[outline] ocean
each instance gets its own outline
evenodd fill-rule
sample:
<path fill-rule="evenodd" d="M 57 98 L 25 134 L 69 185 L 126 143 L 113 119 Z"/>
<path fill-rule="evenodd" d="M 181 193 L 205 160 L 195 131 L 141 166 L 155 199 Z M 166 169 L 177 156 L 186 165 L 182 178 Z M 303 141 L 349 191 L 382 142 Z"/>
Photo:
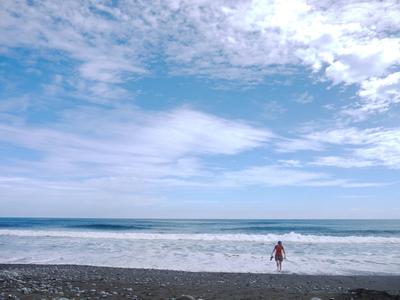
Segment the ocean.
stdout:
<path fill-rule="evenodd" d="M 75 264 L 120 267 L 163 269 L 193 271 L 275 273 L 275 263 L 269 260 L 270 254 L 276 242 L 281 239 L 286 250 L 288 259 L 283 262 L 284 273 L 313 274 L 362 275 L 372 274 L 381 275 L 393 274 L 400 275 L 400 220 L 184 220 L 150 219 L 55 219 L 33 218 L 0 218 L 0 263 L 25 264 Z"/>

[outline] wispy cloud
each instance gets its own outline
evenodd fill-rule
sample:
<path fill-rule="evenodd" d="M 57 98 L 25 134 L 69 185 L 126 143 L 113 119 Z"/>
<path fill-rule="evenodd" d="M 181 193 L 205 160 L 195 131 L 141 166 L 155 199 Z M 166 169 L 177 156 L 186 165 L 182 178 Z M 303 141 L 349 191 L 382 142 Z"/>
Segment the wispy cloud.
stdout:
<path fill-rule="evenodd" d="M 263 105 L 264 114 L 265 118 L 270 119 L 274 119 L 278 117 L 282 114 L 286 112 L 286 110 L 284 106 L 273 100 L 274 101 L 268 101 L 264 104 Z"/>
<path fill-rule="evenodd" d="M 355 167 L 359 167 L 382 166 L 396 169 L 400 168 L 400 128 L 394 128 L 389 129 L 379 128 L 359 129 L 353 127 L 310 133 L 306 139 L 314 140 L 327 145 L 340 145 L 344 152 L 343 156 L 332 156 L 318 157 L 313 164 L 320 165 L 342 167 L 348 168 Z"/>
<path fill-rule="evenodd" d="M 71 111 L 65 111 L 61 120 L 52 124 L 51 128 L 23 123 L 0 125 L 0 141 L 18 147 L 37 153 L 34 157 L 22 158 L 9 153 L 7 160 L 1 167 L 2 177 L 0 181 L 3 190 L 23 198 L 25 195 L 38 193 L 50 197 L 63 197 L 66 192 L 75 199 L 95 198 L 110 199 L 116 196 L 127 199 L 131 196 L 149 198 L 158 198 L 162 190 L 174 187 L 207 189 L 212 188 L 233 188 L 251 186 L 273 187 L 278 186 L 312 186 L 316 187 L 329 186 L 348 187 L 375 186 L 376 183 L 339 179 L 327 173 L 304 169 L 304 164 L 297 160 L 281 160 L 281 165 L 244 166 L 234 172 L 222 164 L 207 165 L 203 159 L 214 156 L 233 156 L 248 151 L 274 146 L 278 137 L 268 129 L 255 126 L 240 120 L 230 120 L 184 107 L 164 112 L 146 112 L 139 109 L 129 109 L 125 107 L 109 109 L 82 108 Z"/>
<path fill-rule="evenodd" d="M 279 153 L 293 153 L 301 151 L 311 154 L 312 160 L 308 165 L 321 166 L 328 166 L 342 168 L 360 168 L 377 166 L 396 169 L 400 169 L 400 127 L 389 128 L 375 127 L 362 129 L 355 127 L 342 127 L 324 130 L 319 130 L 313 127 L 308 129 L 308 132 L 300 133 L 295 137 L 291 138 L 276 135 L 273 142 L 274 150 Z M 325 154 L 334 152 L 335 155 Z M 306 163 L 306 160 L 301 163 Z"/>
<path fill-rule="evenodd" d="M 261 166 L 251 167 L 243 170 L 231 172 L 227 172 L 222 175 L 220 180 L 215 181 L 217 185 L 234 187 L 251 186 L 262 186 L 266 187 L 287 186 L 303 186 L 323 187 L 332 186 L 348 188 L 357 187 L 379 186 L 381 183 L 369 182 L 360 182 L 349 180 L 333 178 L 332 176 L 326 173 L 299 169 L 275 165 L 269 165 L 265 166 Z"/>
<path fill-rule="evenodd" d="M 266 129 L 257 128 L 240 121 L 228 120 L 193 110 L 184 108 L 162 113 L 144 113 L 143 111 L 113 110 L 107 112 L 94 109 L 75 111 L 65 114 L 64 119 L 51 129 L 38 126 L 14 126 L 2 124 L 0 128 L 0 140 L 5 142 L 41 153 L 42 158 L 34 161 L 16 161 L 12 168 L 16 173 L 34 175 L 42 178 L 63 177 L 72 178 L 111 177 L 119 176 L 124 177 L 156 178 L 163 177 L 184 177 L 202 174 L 202 168 L 195 156 L 200 155 L 231 155 L 262 146 L 271 138 L 271 132 Z M 12 171 L 3 166 L 4 173 Z"/>
<path fill-rule="evenodd" d="M 323 157 L 317 157 L 314 162 L 310 163 L 313 165 L 323 166 L 327 166 L 343 168 L 355 168 L 370 167 L 375 165 L 376 163 L 374 161 L 362 159 L 354 157 L 346 158 L 347 157 L 331 156 L 327 156 Z"/>
<path fill-rule="evenodd" d="M 321 151 L 326 149 L 326 146 L 320 140 L 316 139 L 310 139 L 306 137 L 299 137 L 291 138 L 281 137 L 276 140 L 276 146 L 275 150 L 278 152 L 284 153 L 288 153 L 300 151 Z"/>
<path fill-rule="evenodd" d="M 295 97 L 294 101 L 301 104 L 307 104 L 313 102 L 314 98 L 314 97 L 307 92 L 305 92 Z"/>

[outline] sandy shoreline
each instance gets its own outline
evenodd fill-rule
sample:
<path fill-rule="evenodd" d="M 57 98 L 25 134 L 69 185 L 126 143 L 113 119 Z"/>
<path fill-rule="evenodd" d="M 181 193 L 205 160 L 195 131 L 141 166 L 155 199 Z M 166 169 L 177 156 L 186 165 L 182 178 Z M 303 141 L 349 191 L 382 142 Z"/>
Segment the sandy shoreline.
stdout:
<path fill-rule="evenodd" d="M 69 265 L 9 265 L 0 265 L 0 299 L 131 299 L 178 299 L 183 295 L 191 295 L 195 299 L 309 299 L 316 297 L 323 299 L 400 299 L 400 276 L 329 276 L 282 274 L 221 273 L 171 271 L 167 270 L 135 269 Z"/>

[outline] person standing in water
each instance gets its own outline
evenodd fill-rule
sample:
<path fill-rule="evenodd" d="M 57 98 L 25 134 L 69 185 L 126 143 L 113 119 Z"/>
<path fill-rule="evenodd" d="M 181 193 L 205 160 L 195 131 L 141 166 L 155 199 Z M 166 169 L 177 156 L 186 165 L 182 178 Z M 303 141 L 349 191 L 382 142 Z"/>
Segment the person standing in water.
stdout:
<path fill-rule="evenodd" d="M 274 256 L 273 256 L 275 251 L 275 259 L 277 266 L 277 270 L 278 272 L 282 271 L 282 265 L 283 259 L 286 259 L 286 255 L 285 250 L 283 246 L 281 241 L 278 241 L 277 246 L 276 244 L 271 254 L 271 256 L 270 260 L 272 260 Z"/>

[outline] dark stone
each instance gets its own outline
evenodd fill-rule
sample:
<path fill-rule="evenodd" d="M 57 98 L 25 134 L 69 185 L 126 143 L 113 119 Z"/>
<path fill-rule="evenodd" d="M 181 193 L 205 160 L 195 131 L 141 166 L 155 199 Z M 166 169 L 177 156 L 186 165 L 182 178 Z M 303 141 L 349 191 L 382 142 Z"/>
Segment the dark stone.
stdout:
<path fill-rule="evenodd" d="M 371 290 L 361 288 L 359 289 L 350 290 L 350 295 L 351 293 L 352 298 L 357 299 L 373 300 L 377 299 L 382 300 L 388 300 L 395 299 L 400 300 L 400 296 L 398 295 L 391 295 L 385 291 L 381 291 Z"/>

